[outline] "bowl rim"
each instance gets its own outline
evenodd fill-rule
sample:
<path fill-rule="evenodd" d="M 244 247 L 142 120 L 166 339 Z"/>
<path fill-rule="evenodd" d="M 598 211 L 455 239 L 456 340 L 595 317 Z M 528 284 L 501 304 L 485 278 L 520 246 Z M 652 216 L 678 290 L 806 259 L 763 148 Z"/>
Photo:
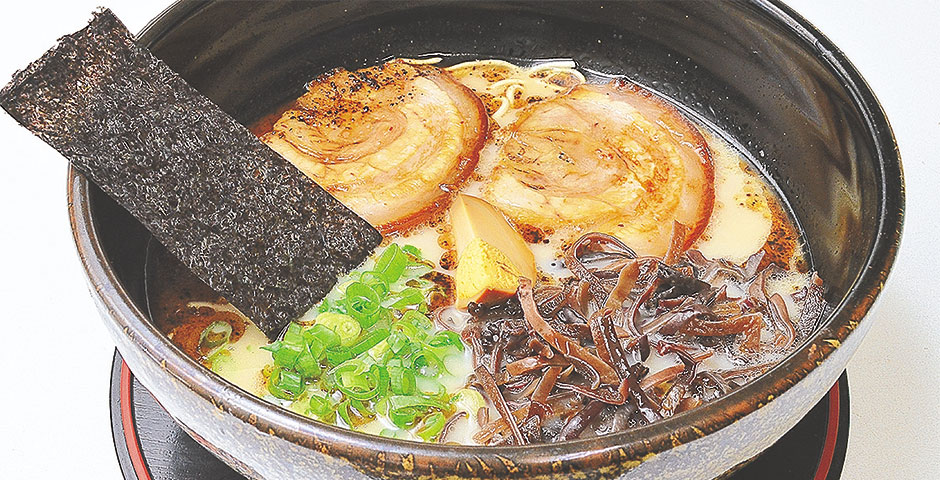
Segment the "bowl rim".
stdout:
<path fill-rule="evenodd" d="M 824 324 L 796 351 L 763 375 L 730 394 L 688 412 L 625 432 L 559 443 L 518 446 L 452 446 L 390 439 L 323 424 L 281 408 L 239 389 L 188 357 L 151 324 L 144 312 L 136 307 L 115 273 L 101 245 L 92 213 L 88 181 L 70 165 L 68 173 L 68 209 L 74 240 L 94 296 L 135 345 L 163 369 L 207 401 L 262 431 L 302 445 L 346 445 L 330 454 L 359 462 L 379 451 L 413 459 L 446 457 L 459 462 L 522 462 L 541 471 L 551 472 L 556 461 L 580 464 L 642 461 L 650 455 L 716 432 L 761 407 L 790 388 L 822 362 L 858 327 L 883 287 L 896 256 L 902 232 L 905 199 L 903 175 L 897 143 L 883 109 L 864 79 L 840 50 L 814 26 L 778 0 L 754 0 L 749 3 L 810 46 L 842 82 L 863 117 L 877 153 L 877 179 L 879 190 L 879 218 L 877 234 L 860 274 Z M 138 42 L 150 48 L 183 20 L 199 12 L 211 2 L 176 1 L 148 23 L 138 36 Z M 415 461 L 409 473 L 426 473 L 426 462 Z M 444 473 L 440 464 L 434 468 L 435 473 Z"/>

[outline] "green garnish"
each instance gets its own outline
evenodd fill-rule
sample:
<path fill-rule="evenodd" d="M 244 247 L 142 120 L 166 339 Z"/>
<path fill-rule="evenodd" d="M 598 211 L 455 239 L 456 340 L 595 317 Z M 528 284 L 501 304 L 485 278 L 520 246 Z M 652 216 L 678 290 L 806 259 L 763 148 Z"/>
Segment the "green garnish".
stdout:
<path fill-rule="evenodd" d="M 290 324 L 279 340 L 263 348 L 271 352 L 274 366 L 266 371 L 267 388 L 272 395 L 289 402 L 288 408 L 324 422 L 341 422 L 354 430 L 381 415 L 399 428 L 382 430 L 385 436 L 431 440 L 440 435 L 446 420 L 457 408 L 445 387 L 436 377 L 447 373 L 444 358 L 465 351 L 459 335 L 448 331 L 436 331 L 428 315 L 427 299 L 433 284 L 420 277 L 432 269 L 416 247 L 392 244 L 379 254 L 374 266 L 349 273 L 348 280 L 338 284 L 316 308 L 317 315 L 312 325 Z"/>
<path fill-rule="evenodd" d="M 213 321 L 201 333 L 198 345 L 198 351 L 205 356 L 210 356 L 217 349 L 229 343 L 233 329 L 230 323 L 222 321 Z"/>
<path fill-rule="evenodd" d="M 378 312 L 381 307 L 381 302 L 377 293 L 371 288 L 365 284 L 360 282 L 354 282 L 346 288 L 346 300 L 347 312 L 358 321 L 362 328 L 367 328 L 373 325 L 376 321 Z"/>
<path fill-rule="evenodd" d="M 352 358 L 351 350 L 347 347 L 340 346 L 336 346 L 327 350 L 326 353 L 327 363 L 330 365 L 337 365 L 342 363 Z"/>
<path fill-rule="evenodd" d="M 352 316 L 341 313 L 329 312 L 325 312 L 319 314 L 316 318 L 316 325 L 321 325 L 329 329 L 339 337 L 340 344 L 344 346 L 350 346 L 357 340 L 362 330 L 361 323 L 357 321 Z"/>
<path fill-rule="evenodd" d="M 311 394 L 309 402 L 309 406 L 308 413 L 318 419 L 324 419 L 333 412 L 332 402 L 327 397 L 316 394 Z"/>
<path fill-rule="evenodd" d="M 456 412 L 466 412 L 471 418 L 475 418 L 480 409 L 486 407 L 486 402 L 481 393 L 476 390 L 467 388 L 456 391 L 452 398 L 453 405 L 455 406 Z"/>
<path fill-rule="evenodd" d="M 402 308 L 410 306 L 415 306 L 425 301 L 424 295 L 422 291 L 416 288 L 408 287 L 401 291 L 395 296 L 390 298 L 395 301 L 390 306 L 394 308 Z"/>
<path fill-rule="evenodd" d="M 390 244 L 377 260 L 372 273 L 381 278 L 388 284 L 392 284 L 398 281 L 403 273 L 409 261 L 405 254 L 397 244 Z"/>
<path fill-rule="evenodd" d="M 295 372 L 281 368 L 275 368 L 272 372 L 268 380 L 268 390 L 276 397 L 284 399 L 292 399 L 302 393 L 305 387 L 301 376 Z"/>
<path fill-rule="evenodd" d="M 430 347 L 445 348 L 452 346 L 455 347 L 460 351 L 464 351 L 464 346 L 460 337 L 457 333 L 445 330 L 436 333 L 426 342 Z"/>
<path fill-rule="evenodd" d="M 367 351 L 388 337 L 389 333 L 388 329 L 382 328 L 373 330 L 361 337 L 359 341 L 355 345 L 350 348 L 351 355 L 356 356 Z"/>
<path fill-rule="evenodd" d="M 304 338 L 308 343 L 315 339 L 325 348 L 330 348 L 341 344 L 341 337 L 331 329 L 321 324 L 316 324 L 303 332 Z"/>
<path fill-rule="evenodd" d="M 393 393 L 400 395 L 410 395 L 416 392 L 416 379 L 413 371 L 399 366 L 391 366 L 387 367 L 390 378 L 390 387 Z"/>
<path fill-rule="evenodd" d="M 430 441 L 438 436 L 442 431 L 446 422 L 446 418 L 442 412 L 434 412 L 426 417 L 418 428 L 416 434 L 425 441 Z"/>

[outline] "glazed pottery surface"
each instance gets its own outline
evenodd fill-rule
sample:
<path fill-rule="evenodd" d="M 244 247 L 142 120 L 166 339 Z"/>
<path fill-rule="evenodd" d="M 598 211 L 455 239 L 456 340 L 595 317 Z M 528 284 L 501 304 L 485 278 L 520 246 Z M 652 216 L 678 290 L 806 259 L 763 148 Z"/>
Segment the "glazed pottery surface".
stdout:
<path fill-rule="evenodd" d="M 149 234 L 122 209 L 74 170 L 70 175 L 70 208 L 75 238 L 96 301 L 124 359 L 141 382 L 193 437 L 246 476 L 259 479 L 456 477 L 581 478 L 713 478 L 764 450 L 797 422 L 835 382 L 871 324 L 869 312 L 895 258 L 903 214 L 903 184 L 900 161 L 890 127 L 873 94 L 841 52 L 810 25 L 778 2 L 759 1 L 747 3 L 705 2 L 454 3 L 446 2 L 228 2 L 175 4 L 149 25 L 139 40 L 195 87 L 248 126 L 300 94 L 309 79 L 334 67 L 359 68 L 395 56 L 407 57 L 434 52 L 461 54 L 448 60 L 471 58 L 573 58 L 582 68 L 623 75 L 675 100 L 687 113 L 729 134 L 781 191 L 800 225 L 812 264 L 826 282 L 832 310 L 805 345 L 767 374 L 735 392 L 699 408 L 629 432 L 558 444 L 518 447 L 462 447 L 413 443 L 366 435 L 316 423 L 251 396 L 198 365 L 170 343 L 148 320 L 143 272 Z"/>

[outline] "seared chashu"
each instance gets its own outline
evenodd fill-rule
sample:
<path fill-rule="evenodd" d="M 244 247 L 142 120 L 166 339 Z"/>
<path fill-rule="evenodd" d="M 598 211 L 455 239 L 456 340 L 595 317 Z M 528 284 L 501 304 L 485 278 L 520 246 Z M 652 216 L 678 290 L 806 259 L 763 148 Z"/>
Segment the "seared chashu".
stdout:
<path fill-rule="evenodd" d="M 339 69 L 319 77 L 308 85 L 308 91 L 286 112 L 261 139 L 349 207 L 385 233 L 405 230 L 419 224 L 447 206 L 457 188 L 472 173 L 487 132 L 487 115 L 478 97 L 443 70 L 429 65 L 414 65 L 399 61 L 391 61 L 384 64 L 354 71 Z"/>
<path fill-rule="evenodd" d="M 638 86 L 619 80 L 606 85 L 579 84 L 565 94 L 530 106 L 500 134 L 496 166 L 483 191 L 484 197 L 517 223 L 552 231 L 570 226 L 574 231 L 598 231 L 615 235 L 641 254 L 662 255 L 668 248 L 674 220 L 690 227 L 685 246 L 690 246 L 707 226 L 714 200 L 714 174 L 708 148 L 700 132 L 671 105 Z"/>

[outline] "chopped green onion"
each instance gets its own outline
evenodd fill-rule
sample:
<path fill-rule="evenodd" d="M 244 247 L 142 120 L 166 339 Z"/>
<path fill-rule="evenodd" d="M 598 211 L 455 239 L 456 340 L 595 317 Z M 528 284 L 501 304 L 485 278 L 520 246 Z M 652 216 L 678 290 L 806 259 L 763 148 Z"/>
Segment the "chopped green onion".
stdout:
<path fill-rule="evenodd" d="M 420 331 L 426 334 L 429 331 L 433 329 L 433 324 L 427 316 L 415 310 L 406 310 L 399 321 L 411 325 Z"/>
<path fill-rule="evenodd" d="M 400 428 L 408 428 L 414 425 L 418 417 L 424 413 L 425 409 L 414 407 L 404 407 L 399 409 L 389 410 L 388 417 L 394 424 Z"/>
<path fill-rule="evenodd" d="M 408 264 L 405 270 L 405 275 L 413 279 L 418 278 L 434 270 L 433 264 L 429 262 L 425 261 L 416 261 Z"/>
<path fill-rule="evenodd" d="M 376 413 L 384 416 L 388 417 L 389 408 L 388 401 L 388 395 L 379 399 L 374 402 L 374 406 Z"/>
<path fill-rule="evenodd" d="M 371 269 L 352 272 L 319 303 L 313 325 L 304 328 L 300 323 L 291 324 L 280 340 L 264 348 L 271 351 L 274 363 L 266 372 L 268 389 L 276 397 L 293 401 L 287 407 L 318 420 L 358 428 L 379 415 L 393 423 L 397 428 L 384 429 L 382 434 L 396 438 L 416 438 L 406 430 L 414 428 L 414 434 L 427 441 L 439 438 L 448 417 L 456 408 L 471 409 L 486 405 L 478 391 L 464 389 L 461 395 L 449 396 L 446 388 L 436 377 L 446 372 L 444 359 L 465 349 L 459 336 L 452 332 L 437 332 L 428 314 L 427 294 L 435 285 L 421 276 L 432 269 L 432 265 L 421 258 L 421 251 L 414 247 L 392 244 L 382 251 Z"/>
<path fill-rule="evenodd" d="M 389 330 L 382 328 L 371 331 L 367 334 L 356 344 L 350 348 L 350 354 L 355 357 L 365 352 L 389 336 Z"/>
<path fill-rule="evenodd" d="M 367 328 L 375 323 L 375 315 L 378 311 L 381 303 L 379 297 L 373 289 L 366 285 L 360 282 L 352 282 L 346 289 L 346 303 L 348 313 L 358 321 L 362 328 Z"/>
<path fill-rule="evenodd" d="M 390 383 L 391 391 L 398 395 L 410 395 L 416 392 L 416 380 L 414 374 L 411 370 L 400 367 L 395 367 L 389 366 L 387 368 L 390 379 Z"/>
<path fill-rule="evenodd" d="M 198 346 L 198 351 L 204 355 L 208 355 L 217 348 L 229 343 L 232 332 L 232 327 L 230 323 L 222 321 L 213 321 L 203 330 L 200 336 Z"/>
<path fill-rule="evenodd" d="M 454 332 L 446 330 L 438 332 L 432 336 L 427 340 L 427 345 L 434 347 L 446 347 L 453 346 L 459 351 L 464 351 L 464 346 L 459 335 Z"/>
<path fill-rule="evenodd" d="M 390 325 L 396 318 L 391 309 L 380 307 L 376 314 L 375 314 L 371 320 L 373 321 L 371 327 L 388 328 Z"/>
<path fill-rule="evenodd" d="M 235 363 L 234 362 L 230 350 L 222 348 L 218 348 L 205 360 L 211 370 L 216 373 L 222 375 L 224 379 L 227 376 L 222 374 Z"/>
<path fill-rule="evenodd" d="M 356 428 L 368 422 L 374 417 L 374 413 L 369 411 L 362 403 L 355 400 L 351 400 L 347 399 L 338 405 L 336 411 L 347 425 L 351 428 Z"/>
<path fill-rule="evenodd" d="M 419 330 L 412 324 L 404 320 L 400 320 L 395 322 L 391 325 L 391 329 L 396 333 L 400 332 L 405 340 L 412 338 L 420 340 L 424 336 L 423 332 Z"/>
<path fill-rule="evenodd" d="M 390 304 L 391 307 L 400 309 L 405 307 L 417 305 L 425 301 L 425 297 L 420 289 L 409 287 L 402 290 L 390 299 L 395 301 Z"/>
<path fill-rule="evenodd" d="M 320 365 L 319 358 L 313 355 L 309 351 L 300 356 L 295 363 L 294 368 L 297 372 L 305 378 L 314 378 L 319 376 L 322 370 Z"/>
<path fill-rule="evenodd" d="M 286 407 L 290 410 L 300 415 L 306 415 L 308 408 L 308 397 L 305 393 L 293 399 Z"/>
<path fill-rule="evenodd" d="M 269 345 L 262 346 L 261 349 L 272 352 L 272 358 L 277 366 L 288 368 L 292 368 L 302 353 L 304 348 L 302 344 L 289 344 L 282 341 L 277 341 Z"/>
<path fill-rule="evenodd" d="M 380 297 L 384 297 L 390 293 L 389 286 L 385 279 L 374 272 L 368 271 L 362 274 L 360 281 L 361 282 L 372 289 Z"/>
<path fill-rule="evenodd" d="M 347 374 L 337 378 L 337 388 L 350 399 L 363 401 L 373 399 L 378 393 L 378 386 L 370 386 L 369 383 L 370 378 L 354 377 Z M 367 373 L 362 375 L 370 376 Z"/>
<path fill-rule="evenodd" d="M 349 407 L 349 400 L 345 400 L 338 405 L 336 410 L 339 415 L 350 429 L 356 426 L 350 416 Z"/>
<path fill-rule="evenodd" d="M 414 342 L 408 342 L 397 354 L 402 366 L 408 367 L 410 368 L 414 366 L 414 362 L 417 354 L 419 354 L 423 349 L 420 343 Z"/>
<path fill-rule="evenodd" d="M 388 417 L 397 426 L 401 428 L 407 428 L 412 426 L 416 422 L 417 418 L 421 416 L 430 408 L 443 409 L 443 404 L 435 400 L 424 397 L 413 395 L 404 396 L 394 395 L 389 397 L 389 406 Z"/>
<path fill-rule="evenodd" d="M 336 376 L 346 373 L 358 374 L 368 370 L 369 366 L 361 359 L 351 359 L 346 361 L 329 371 L 329 375 Z"/>
<path fill-rule="evenodd" d="M 389 284 L 393 284 L 398 281 L 408 263 L 408 258 L 402 251 L 398 245 L 393 243 L 388 246 L 377 260 L 374 268 L 374 272 L 379 275 Z"/>
<path fill-rule="evenodd" d="M 413 245 L 405 245 L 401 247 L 403 252 L 413 257 L 417 257 L 419 259 L 423 257 L 422 253 L 419 248 Z"/>
<path fill-rule="evenodd" d="M 353 359 L 337 367 L 330 372 L 335 381 L 336 387 L 350 399 L 362 401 L 369 400 L 377 396 L 384 396 L 388 389 L 389 381 L 388 374 L 384 367 L 373 365 L 367 369 L 366 365 L 361 359 Z"/>
<path fill-rule="evenodd" d="M 373 365 L 370 370 L 370 373 L 376 378 L 378 391 L 376 395 L 380 398 L 386 397 L 390 386 L 390 376 L 387 368 L 377 365 Z"/>
<path fill-rule="evenodd" d="M 297 373 L 278 367 L 273 370 L 268 380 L 268 388 L 269 392 L 276 397 L 284 399 L 292 399 L 303 392 L 305 386 L 301 377 Z"/>
<path fill-rule="evenodd" d="M 486 406 L 486 401 L 480 392 L 474 389 L 469 388 L 465 388 L 456 392 L 452 398 L 452 402 L 457 412 L 466 412 L 471 418 L 475 418 L 480 409 Z"/>
<path fill-rule="evenodd" d="M 374 416 L 374 412 L 372 412 L 370 407 L 366 406 L 366 404 L 361 401 L 355 400 L 351 400 L 350 405 L 361 415 L 366 418 L 369 417 Z"/>
<path fill-rule="evenodd" d="M 439 412 L 434 412 L 426 417 L 418 428 L 416 434 L 425 441 L 430 441 L 439 435 L 442 431 L 446 423 L 446 419 L 443 413 Z"/>
<path fill-rule="evenodd" d="M 326 350 L 326 357 L 328 364 L 333 365 L 338 365 L 352 358 L 353 356 L 350 352 L 350 348 L 341 346 L 337 346 Z"/>
<path fill-rule="evenodd" d="M 327 397 L 315 394 L 311 394 L 309 404 L 309 413 L 319 418 L 323 418 L 332 412 L 332 405 L 330 401 Z"/>
<path fill-rule="evenodd" d="M 295 345 L 299 345 L 304 342 L 301 325 L 293 322 L 289 324 L 287 329 L 284 333 L 282 340 L 285 343 Z"/>
<path fill-rule="evenodd" d="M 439 374 L 446 371 L 446 368 L 443 362 L 433 350 L 429 348 L 422 348 L 421 351 L 416 354 L 412 360 L 413 367 L 420 371 L 423 371 L 427 374 Z"/>
<path fill-rule="evenodd" d="M 383 363 L 388 360 L 391 354 L 389 345 L 386 340 L 380 341 L 380 342 L 368 350 L 368 355 L 378 362 Z"/>
<path fill-rule="evenodd" d="M 323 358 L 326 348 L 325 344 L 315 337 L 308 339 L 305 345 L 308 353 L 312 357 L 318 361 Z"/>
<path fill-rule="evenodd" d="M 410 343 L 406 334 L 399 330 L 395 330 L 397 331 L 392 332 L 387 339 L 388 344 L 393 353 L 397 354 L 406 346 Z M 399 324 L 397 324 L 392 326 L 396 329 Z"/>
<path fill-rule="evenodd" d="M 340 336 L 333 331 L 333 330 L 322 324 L 315 324 L 303 333 L 305 341 L 309 344 L 314 338 L 322 344 L 324 348 L 329 348 L 340 344 L 341 342 Z"/>
<path fill-rule="evenodd" d="M 325 326 L 330 329 L 339 336 L 341 345 L 348 346 L 353 345 L 361 334 L 362 328 L 359 322 L 350 315 L 330 312 L 318 314 L 316 320 L 316 324 Z"/>

